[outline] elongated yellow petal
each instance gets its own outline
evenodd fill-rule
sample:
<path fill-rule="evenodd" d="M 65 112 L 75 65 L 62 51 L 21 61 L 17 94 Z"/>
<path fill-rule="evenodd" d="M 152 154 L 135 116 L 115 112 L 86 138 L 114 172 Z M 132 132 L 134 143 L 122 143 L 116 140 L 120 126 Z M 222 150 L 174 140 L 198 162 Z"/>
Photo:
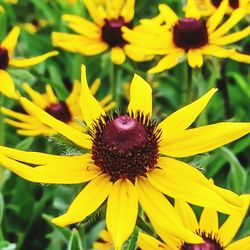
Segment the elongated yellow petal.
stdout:
<path fill-rule="evenodd" d="M 195 232 L 197 231 L 199 227 L 198 222 L 196 218 L 196 216 L 191 207 L 184 201 L 178 200 L 180 199 L 175 199 L 175 209 L 177 210 L 178 214 L 181 218 L 183 225 L 187 228 L 193 232 Z"/>
<path fill-rule="evenodd" d="M 97 93 L 97 92 L 99 89 L 101 85 L 101 80 L 102 79 L 98 78 L 91 84 L 90 91 L 93 96 Z"/>
<path fill-rule="evenodd" d="M 187 0 L 187 4 L 185 10 L 185 17 L 188 18 L 194 18 L 199 19 L 200 17 L 200 11 L 199 11 L 195 2 L 195 0 Z"/>
<path fill-rule="evenodd" d="M 116 181 L 112 187 L 108 200 L 107 206 L 107 210 L 106 219 L 107 227 L 112 237 L 113 243 L 115 249 L 120 249 L 122 245 L 127 239 L 133 231 L 135 226 L 138 210 L 138 201 L 137 196 L 134 185 L 130 181 L 126 179 L 121 179 Z"/>
<path fill-rule="evenodd" d="M 147 61 L 152 59 L 153 57 L 153 55 L 146 55 L 148 54 L 140 51 L 142 50 L 138 50 L 138 47 L 130 44 L 124 46 L 124 51 L 125 51 L 127 56 L 133 60 L 137 62 Z"/>
<path fill-rule="evenodd" d="M 199 206 L 208 207 L 212 208 L 227 214 L 239 213 L 242 206 L 242 202 L 239 196 L 233 193 L 231 195 L 231 199 L 229 202 L 229 197 L 224 198 L 222 194 L 219 194 L 213 184 L 210 183 L 198 170 L 183 162 L 178 161 L 170 158 L 162 157 L 158 161 L 158 166 L 164 170 L 159 169 L 155 169 L 147 174 L 149 181 L 158 189 L 162 192 L 174 198 L 186 201 L 190 203 L 195 204 Z"/>
<path fill-rule="evenodd" d="M 225 49 L 221 47 L 214 45 L 209 45 L 205 46 L 200 50 L 202 54 L 207 55 L 209 55 L 221 58 L 226 58 L 234 54 L 235 53 L 235 49 Z"/>
<path fill-rule="evenodd" d="M 234 53 L 229 57 L 232 59 L 239 62 L 246 63 L 250 63 L 250 55 L 239 53 Z"/>
<path fill-rule="evenodd" d="M 46 93 L 48 97 L 50 103 L 58 103 L 59 101 L 54 92 L 51 86 L 52 85 L 46 84 L 45 89 L 46 87 Z"/>
<path fill-rule="evenodd" d="M 148 216 L 150 220 L 155 221 L 161 222 L 161 226 L 173 236 L 183 240 L 187 242 L 194 243 L 201 243 L 202 239 L 198 236 L 185 228 L 181 223 L 181 221 L 176 212 L 176 211 L 168 201 L 164 195 L 153 186 L 150 183 L 147 179 L 143 177 L 139 177 L 136 181 L 136 189 L 138 196 L 139 201 L 142 207 Z"/>
<path fill-rule="evenodd" d="M 123 49 L 119 47 L 115 47 L 111 49 L 111 61 L 115 64 L 119 64 L 117 65 L 123 64 L 126 59 L 126 57 L 125 53 Z"/>
<path fill-rule="evenodd" d="M 130 92 L 130 101 L 128 107 L 128 112 L 132 112 L 136 114 L 138 111 L 144 114 L 145 115 L 150 115 L 151 117 L 152 111 L 152 90 L 149 84 L 142 78 L 136 74 L 135 74 L 131 83 Z"/>
<path fill-rule="evenodd" d="M 31 114 L 48 126 L 52 128 L 59 133 L 63 135 L 78 145 L 84 148 L 88 149 L 92 147 L 92 144 L 90 136 L 81 132 L 58 120 L 53 117 L 35 105 L 27 99 L 25 98 L 20 98 L 20 101 L 24 108 Z"/>
<path fill-rule="evenodd" d="M 144 233 L 140 232 L 138 238 L 137 243 L 140 248 L 140 249 L 155 250 L 170 250 L 170 249 L 167 245 L 163 243 L 151 236 Z"/>
<path fill-rule="evenodd" d="M 160 4 L 159 6 L 159 10 L 164 19 L 166 23 L 169 27 L 173 26 L 178 20 L 178 16 L 176 14 L 168 5 L 164 4 Z"/>
<path fill-rule="evenodd" d="M 80 105 L 83 117 L 86 123 L 89 127 L 91 127 L 94 121 L 98 119 L 103 115 L 105 115 L 105 113 L 102 108 L 98 101 L 94 98 L 89 89 L 86 77 L 86 67 L 83 65 L 82 64 L 81 71 L 81 80 L 82 88 L 80 98 Z"/>
<path fill-rule="evenodd" d="M 210 17 L 207 21 L 207 25 L 208 31 L 209 33 L 213 32 L 222 21 L 225 14 L 228 8 L 228 0 L 223 0 L 222 2 L 215 12 Z"/>
<path fill-rule="evenodd" d="M 110 177 L 104 174 L 94 178 L 90 183 L 89 182 L 73 201 L 66 213 L 56 218 L 52 219 L 52 222 L 57 225 L 62 227 L 71 224 L 79 222 L 83 220 L 92 213 L 105 201 L 109 194 L 112 186 L 112 184 L 109 180 Z"/>
<path fill-rule="evenodd" d="M 74 81 L 73 86 L 73 88 L 71 92 L 66 100 L 66 103 L 70 106 L 75 103 L 76 100 L 79 100 L 79 98 L 81 90 L 81 85 L 79 81 Z"/>
<path fill-rule="evenodd" d="M 86 7 L 88 10 L 88 11 L 92 18 L 95 22 L 97 24 L 100 26 L 102 26 L 104 24 L 104 20 L 103 19 L 99 13 L 97 8 L 92 0 L 84 0 L 84 3 Z"/>
<path fill-rule="evenodd" d="M 217 90 L 217 89 L 214 88 L 212 89 L 197 100 L 186 106 L 178 110 L 172 114 L 162 121 L 159 125 L 159 127 L 162 131 L 162 137 L 161 135 L 162 140 L 160 143 L 161 147 L 162 146 L 166 145 L 168 138 L 169 135 L 173 135 L 180 132 L 185 130 L 186 129 L 191 125 L 204 109 L 207 105 L 209 101 L 213 96 Z"/>
<path fill-rule="evenodd" d="M 228 243 L 232 241 L 243 221 L 249 206 L 250 202 L 250 195 L 241 195 L 241 199 L 242 199 L 244 204 L 242 210 L 240 214 L 236 215 L 230 215 L 226 221 L 220 228 L 218 234 L 218 236 L 225 247 Z"/>
<path fill-rule="evenodd" d="M 218 215 L 216 211 L 216 210 L 205 207 L 201 215 L 199 223 L 200 225 L 200 230 L 207 233 L 212 233 L 216 235 L 218 234 L 218 230 L 219 224 L 218 219 Z"/>
<path fill-rule="evenodd" d="M 25 59 L 21 59 L 17 58 L 15 59 L 11 59 L 9 63 L 11 66 L 21 68 L 25 67 L 29 67 L 40 63 L 46 60 L 51 57 L 55 56 L 59 54 L 57 51 L 53 51 L 42 55 L 31 58 Z"/>
<path fill-rule="evenodd" d="M 121 16 L 124 17 L 124 18 L 126 22 L 130 22 L 133 18 L 134 16 L 134 12 L 135 6 L 134 8 L 135 2 L 135 0 L 126 0 L 122 10 L 121 12 Z"/>
<path fill-rule="evenodd" d="M 0 70 L 0 77 L 1 81 L 0 86 L 0 92 L 7 96 L 7 97 L 16 99 L 18 98 L 18 94 L 16 92 L 15 86 L 13 81 L 10 75 L 5 71 L 1 69 Z"/>
<path fill-rule="evenodd" d="M 40 124 L 34 123 L 36 124 L 32 123 L 19 122 L 9 119 L 4 119 L 4 122 L 18 128 L 27 129 L 31 129 L 31 130 L 39 128 L 37 129 L 41 129 L 43 125 L 44 127 L 45 125 L 41 123 Z"/>
<path fill-rule="evenodd" d="M 0 159 L 1 165 L 23 178 L 32 182 L 44 183 L 61 184 L 69 184 L 80 183 L 88 181 L 92 179 L 97 176 L 100 172 L 97 167 L 89 164 L 89 156 L 85 157 L 81 157 L 81 161 L 79 164 L 78 157 L 76 162 L 74 161 L 74 157 L 70 157 L 71 159 L 71 165 L 67 159 L 64 163 L 61 159 L 61 156 L 58 156 L 59 161 L 58 163 L 54 162 L 53 164 L 49 164 L 35 167 L 32 167 L 9 158 L 1 154 L 0 155 Z M 56 156 L 53 157 L 56 158 Z"/>
<path fill-rule="evenodd" d="M 16 26 L 9 32 L 9 33 L 6 37 L 2 42 L 1 45 L 1 47 L 6 48 L 10 54 L 10 56 L 13 52 L 16 46 L 17 42 L 20 32 L 20 28 Z"/>
<path fill-rule="evenodd" d="M 203 57 L 200 51 L 201 50 L 195 49 L 190 49 L 187 54 L 188 63 L 192 68 L 201 67 L 203 64 Z"/>
<path fill-rule="evenodd" d="M 227 250 L 234 250 L 238 249 L 243 250 L 249 250 L 250 240 L 250 236 L 249 236 L 247 237 L 246 237 L 231 244 L 224 249 Z"/>
<path fill-rule="evenodd" d="M 172 135 L 174 136 L 169 135 L 168 140 L 168 145 L 160 148 L 160 152 L 169 156 L 176 157 L 185 157 L 207 152 L 220 147 L 226 144 L 238 139 L 242 137 L 250 132 L 250 123 L 223 122 L 210 125 L 192 129 L 186 130 L 178 134 Z"/>

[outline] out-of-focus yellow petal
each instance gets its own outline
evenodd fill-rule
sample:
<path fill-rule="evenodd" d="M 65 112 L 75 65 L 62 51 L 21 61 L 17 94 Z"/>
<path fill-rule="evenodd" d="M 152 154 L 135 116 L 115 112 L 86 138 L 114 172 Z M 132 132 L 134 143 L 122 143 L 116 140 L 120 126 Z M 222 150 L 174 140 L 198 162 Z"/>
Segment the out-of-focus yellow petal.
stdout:
<path fill-rule="evenodd" d="M 83 65 L 82 64 L 81 71 L 81 80 L 82 88 L 80 98 L 80 105 L 83 117 L 86 123 L 89 127 L 91 127 L 94 121 L 98 119 L 103 115 L 105 115 L 105 113 L 102 108 L 98 101 L 94 98 L 89 89 L 86 77 L 86 67 Z"/>
<path fill-rule="evenodd" d="M 100 87 L 101 83 L 101 80 L 102 79 L 98 78 L 91 84 L 90 91 L 93 96 L 96 94 Z"/>
<path fill-rule="evenodd" d="M 140 232 L 138 238 L 137 243 L 140 248 L 140 249 L 153 250 L 171 250 L 167 245 L 163 243 L 151 236 L 144 233 Z"/>
<path fill-rule="evenodd" d="M 213 150 L 242 137 L 250 132 L 250 123 L 224 122 L 222 122 L 197 128 L 186 130 L 177 134 L 168 136 L 168 145 L 160 148 L 160 152 L 169 156 L 176 157 L 185 157 L 203 153 Z"/>
<path fill-rule="evenodd" d="M 113 243 L 115 249 L 120 249 L 122 245 L 127 239 L 133 231 L 135 226 L 138 210 L 138 203 L 137 196 L 134 185 L 130 181 L 126 179 L 121 179 L 116 181 L 112 187 L 108 200 L 107 204 L 107 208 L 106 221 L 107 227 L 112 237 Z"/>
<path fill-rule="evenodd" d="M 249 250 L 250 242 L 250 236 L 246 237 L 240 240 L 234 242 L 225 248 L 225 250 L 237 250 L 235 249 L 244 250 Z"/>
<path fill-rule="evenodd" d="M 5 71 L 0 69 L 0 77 L 1 81 L 0 86 L 0 92 L 9 97 L 10 98 L 18 99 L 18 94 L 16 92 L 15 86 L 13 81 L 10 75 Z"/>
<path fill-rule="evenodd" d="M 202 47 L 200 51 L 201 51 L 201 53 L 205 55 L 209 55 L 221 58 L 226 58 L 234 54 L 235 53 L 235 49 L 225 49 L 221 47 L 214 45 L 208 45 L 203 47 Z"/>
<path fill-rule="evenodd" d="M 159 10 L 166 23 L 169 27 L 173 26 L 178 20 L 179 19 L 175 12 L 167 5 L 165 4 L 160 4 L 159 6 Z"/>
<path fill-rule="evenodd" d="M 218 234 L 219 221 L 218 220 L 218 215 L 216 211 L 216 210 L 205 207 L 201 215 L 199 223 L 200 227 L 200 230 L 207 233 L 212 233 L 216 235 Z"/>
<path fill-rule="evenodd" d="M 9 63 L 11 66 L 21 68 L 25 67 L 29 67 L 40 63 L 46 60 L 51 57 L 55 56 L 59 54 L 57 51 L 51 51 L 53 52 L 49 52 L 42 55 L 31 58 L 25 59 L 21 59 L 17 58 L 15 59 L 11 59 Z"/>
<path fill-rule="evenodd" d="M 238 52 L 234 53 L 229 57 L 232 59 L 239 62 L 246 63 L 250 63 L 250 55 L 243 54 L 241 53 L 236 53 Z"/>
<path fill-rule="evenodd" d="M 125 22 L 129 22 L 133 19 L 134 15 L 134 10 L 135 0 L 126 0 L 122 10 L 121 12 L 121 16 L 124 18 Z"/>
<path fill-rule="evenodd" d="M 126 59 L 126 57 L 125 53 L 123 49 L 119 47 L 115 47 L 111 48 L 111 60 L 114 64 L 118 64 L 119 65 L 124 63 Z"/>
<path fill-rule="evenodd" d="M 59 101 L 55 94 L 54 93 L 53 89 L 52 89 L 51 85 L 47 84 L 46 83 L 45 89 L 46 87 L 46 93 L 48 97 L 50 103 L 58 103 Z"/>
<path fill-rule="evenodd" d="M 131 84 L 130 91 L 130 101 L 128 107 L 128 112 L 133 112 L 135 115 L 138 111 L 146 115 L 150 115 L 151 117 L 152 111 L 152 90 L 150 86 L 146 81 L 136 74 L 135 74 Z"/>
<path fill-rule="evenodd" d="M 104 174 L 95 178 L 87 184 L 84 188 L 73 201 L 66 213 L 56 218 L 52 219 L 52 222 L 57 225 L 62 227 L 71 224 L 75 223 L 80 222 L 95 211 L 101 204 L 105 201 L 109 194 L 112 186 L 112 184 L 109 180 L 110 177 Z"/>
<path fill-rule="evenodd" d="M 204 109 L 207 105 L 209 101 L 215 93 L 218 90 L 214 88 L 212 89 L 197 100 L 186 106 L 178 110 L 163 120 L 159 125 L 159 127 L 162 131 L 162 137 L 161 135 L 162 140 L 160 143 L 161 147 L 162 146 L 166 145 L 167 141 L 169 135 L 173 135 L 180 132 L 185 130 L 186 129 L 191 125 Z"/>
<path fill-rule="evenodd" d="M 195 2 L 195 0 L 187 0 L 187 4 L 185 10 L 185 17 L 188 18 L 194 18 L 199 19 L 200 17 L 200 13 Z"/>
<path fill-rule="evenodd" d="M 203 57 L 200 51 L 201 50 L 195 49 L 190 49 L 187 54 L 188 63 L 192 68 L 196 68 L 196 67 L 200 68 L 203 64 Z"/>
<path fill-rule="evenodd" d="M 99 15 L 98 9 L 94 2 L 92 1 L 94 0 L 84 0 L 84 3 L 86 7 L 87 8 L 89 13 L 94 21 L 100 26 L 102 26 L 104 23 L 104 21 L 101 15 Z"/>
<path fill-rule="evenodd" d="M 10 55 L 12 54 L 14 49 L 15 49 L 20 32 L 20 28 L 17 26 L 15 26 L 9 33 L 3 41 L 2 40 L 1 47 L 2 47 L 7 49 Z"/>

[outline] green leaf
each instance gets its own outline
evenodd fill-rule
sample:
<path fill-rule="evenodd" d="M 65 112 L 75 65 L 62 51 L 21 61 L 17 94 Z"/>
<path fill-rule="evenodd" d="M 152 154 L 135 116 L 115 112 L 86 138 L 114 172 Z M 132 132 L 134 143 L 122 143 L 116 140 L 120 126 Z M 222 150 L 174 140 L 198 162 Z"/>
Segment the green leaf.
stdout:
<path fill-rule="evenodd" d="M 75 229 L 73 229 L 72 232 L 69 244 L 67 250 L 80 250 L 84 249 L 82 247 L 81 239 L 79 234 L 77 230 Z"/>
<path fill-rule="evenodd" d="M 34 141 L 34 137 L 29 137 L 20 142 L 15 146 L 16 149 L 23 150 L 28 150 L 31 146 Z"/>
<path fill-rule="evenodd" d="M 135 250 L 137 245 L 137 241 L 139 232 L 139 229 L 137 227 L 134 230 L 133 234 L 129 237 L 129 238 L 123 245 L 122 250 Z"/>

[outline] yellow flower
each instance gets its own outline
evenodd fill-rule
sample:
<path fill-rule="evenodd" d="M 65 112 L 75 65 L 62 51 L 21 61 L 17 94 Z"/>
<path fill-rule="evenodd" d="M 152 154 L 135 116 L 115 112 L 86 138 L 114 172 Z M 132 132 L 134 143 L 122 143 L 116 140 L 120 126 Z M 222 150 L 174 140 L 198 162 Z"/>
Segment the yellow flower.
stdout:
<path fill-rule="evenodd" d="M 18 68 L 23 68 L 38 64 L 46 60 L 47 58 L 58 55 L 58 51 L 53 51 L 42 55 L 31 58 L 26 59 L 22 58 L 13 58 L 14 49 L 15 49 L 19 35 L 20 31 L 20 28 L 16 26 L 11 30 L 7 36 L 0 44 L 0 67 L 1 91 L 4 91 L 6 95 L 12 98 L 16 98 L 14 86 L 12 80 L 10 76 L 7 72 L 8 67 L 10 66 Z"/>
<path fill-rule="evenodd" d="M 209 16 L 213 14 L 220 5 L 222 2 L 222 0 L 195 0 L 197 6 L 202 16 Z M 250 13 L 250 1 L 248 0 L 229 0 L 229 4 L 228 6 L 227 13 L 232 13 L 235 9 L 242 8 L 246 8 L 248 13 Z"/>
<path fill-rule="evenodd" d="M 207 104 L 217 90 L 213 89 L 199 99 L 177 111 L 158 124 L 152 117 L 152 90 L 149 84 L 136 74 L 132 80 L 130 92 L 130 101 L 126 113 L 115 112 L 106 114 L 101 106 L 91 93 L 86 80 L 86 69 L 82 65 L 82 86 L 80 98 L 80 106 L 84 120 L 89 129 L 89 134 L 83 133 L 54 118 L 25 98 L 19 99 L 26 110 L 45 124 L 64 136 L 80 147 L 87 149 L 88 153 L 76 156 L 59 156 L 33 152 L 27 152 L 0 146 L 0 164 L 18 175 L 30 181 L 41 183 L 68 184 L 89 182 L 74 200 L 65 214 L 53 219 L 52 222 L 60 226 L 64 226 L 74 223 L 80 222 L 90 215 L 107 199 L 106 222 L 107 228 L 111 235 L 115 249 L 119 249 L 123 243 L 133 231 L 136 221 L 138 210 L 138 201 L 151 221 L 162 221 L 163 225 L 173 236 L 191 243 L 201 243 L 201 238 L 189 231 L 179 223 L 178 215 L 164 194 L 179 199 L 201 206 L 207 206 L 227 214 L 238 214 L 243 204 L 239 196 L 229 191 L 218 187 L 205 178 L 203 174 L 195 168 L 172 157 L 186 157 L 210 151 L 250 133 L 250 123 L 224 122 L 201 127 L 188 129 Z"/>
<path fill-rule="evenodd" d="M 100 240 L 95 242 L 94 241 L 93 248 L 95 250 L 111 250 L 113 249 L 113 245 L 111 236 L 109 232 L 107 230 L 103 229 L 100 233 Z"/>
<path fill-rule="evenodd" d="M 250 56 L 236 52 L 236 49 L 224 49 L 222 46 L 233 43 L 242 39 L 250 34 L 250 26 L 240 31 L 229 34 L 226 33 L 235 26 L 246 14 L 246 10 L 242 8 L 236 9 L 228 19 L 223 23 L 223 19 L 228 7 L 228 0 L 224 0 L 220 6 L 208 20 L 204 20 L 200 18 L 200 13 L 195 4 L 194 0 L 189 0 L 185 9 L 185 18 L 179 18 L 168 6 L 163 4 L 159 5 L 160 12 L 165 22 L 161 25 L 154 21 L 148 20 L 143 20 L 141 25 L 133 30 L 131 30 L 126 27 L 122 29 L 124 33 L 123 37 L 133 45 L 137 50 L 146 55 L 164 55 L 154 67 L 149 70 L 149 73 L 158 73 L 173 67 L 183 60 L 184 55 L 187 55 L 188 64 L 192 67 L 201 67 L 203 64 L 203 56 L 213 56 L 221 58 L 229 58 L 241 62 L 250 63 Z"/>
<path fill-rule="evenodd" d="M 250 236 L 244 238 L 240 240 L 230 243 L 236 234 L 244 218 L 249 206 L 250 196 L 248 195 L 242 195 L 241 198 L 244 202 L 244 206 L 241 213 L 238 215 L 230 215 L 224 223 L 219 227 L 218 215 L 216 211 L 205 207 L 200 217 L 199 224 L 194 213 L 190 206 L 185 202 L 177 200 L 175 202 L 175 207 L 180 217 L 183 224 L 192 231 L 199 235 L 204 239 L 204 243 L 200 244 L 190 244 L 184 241 L 181 241 L 173 237 L 160 225 L 160 221 L 154 225 L 158 234 L 165 243 L 163 243 L 156 239 L 144 233 L 139 233 L 138 242 L 138 246 L 143 250 L 213 250 L 248 250 L 250 245 Z"/>
<path fill-rule="evenodd" d="M 52 88 L 48 83 L 46 86 L 46 91 L 43 95 L 34 90 L 26 83 L 23 84 L 23 89 L 27 92 L 31 99 L 31 101 L 43 110 L 44 110 L 52 116 L 65 123 L 81 131 L 83 130 L 79 123 L 76 119 L 83 120 L 79 105 L 79 101 L 80 91 L 81 87 L 79 82 L 75 80 L 73 87 L 72 92 L 65 101 L 60 101 L 55 95 Z M 56 132 L 55 130 L 47 126 L 38 119 L 31 114 L 21 103 L 22 108 L 27 112 L 25 113 L 18 112 L 2 107 L 1 109 L 2 113 L 11 117 L 12 119 L 6 118 L 5 122 L 17 128 L 18 128 L 17 133 L 21 135 L 29 136 L 46 135 L 44 136 L 55 134 Z M 99 102 L 106 112 L 111 109 L 115 106 L 114 102 L 111 102 L 111 95 L 107 95 L 104 99 Z M 98 78 L 91 86 L 90 90 L 93 95 L 97 92 L 100 86 L 100 81 Z M 0 90 L 1 92 L 1 85 Z"/>
<path fill-rule="evenodd" d="M 135 0 L 106 1 L 104 5 L 95 5 L 92 0 L 84 0 L 86 7 L 94 22 L 91 22 L 82 17 L 66 14 L 61 18 L 68 23 L 68 26 L 79 34 L 73 34 L 54 32 L 52 34 L 52 39 L 54 46 L 56 46 L 71 52 L 78 53 L 89 56 L 95 55 L 103 52 L 110 48 L 111 52 L 111 59 L 114 64 L 121 64 L 126 60 L 126 55 L 132 58 L 136 57 L 139 60 L 146 60 L 150 56 L 145 56 L 139 53 L 134 54 L 134 52 L 128 47 L 128 43 L 124 40 L 121 30 L 122 27 L 131 27 L 131 22 L 134 15 L 134 4 Z"/>
<path fill-rule="evenodd" d="M 29 22 L 21 24 L 24 29 L 31 33 L 35 33 L 41 29 L 47 26 L 48 25 L 48 21 L 44 19 L 41 19 L 39 20 L 34 19 Z"/>

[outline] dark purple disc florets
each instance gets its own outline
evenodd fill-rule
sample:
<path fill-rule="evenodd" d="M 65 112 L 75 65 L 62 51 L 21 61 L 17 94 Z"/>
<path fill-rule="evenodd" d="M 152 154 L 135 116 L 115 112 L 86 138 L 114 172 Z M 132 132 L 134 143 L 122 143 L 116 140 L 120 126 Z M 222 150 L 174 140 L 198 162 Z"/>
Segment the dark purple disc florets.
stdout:
<path fill-rule="evenodd" d="M 61 102 L 57 103 L 50 104 L 50 106 L 45 109 L 46 112 L 57 119 L 66 123 L 70 122 L 72 119 L 72 115 L 66 103 L 64 102 Z"/>
<path fill-rule="evenodd" d="M 9 62 L 9 59 L 8 50 L 2 47 L 0 47 L 0 69 L 1 69 L 5 70 L 8 66 Z"/>

